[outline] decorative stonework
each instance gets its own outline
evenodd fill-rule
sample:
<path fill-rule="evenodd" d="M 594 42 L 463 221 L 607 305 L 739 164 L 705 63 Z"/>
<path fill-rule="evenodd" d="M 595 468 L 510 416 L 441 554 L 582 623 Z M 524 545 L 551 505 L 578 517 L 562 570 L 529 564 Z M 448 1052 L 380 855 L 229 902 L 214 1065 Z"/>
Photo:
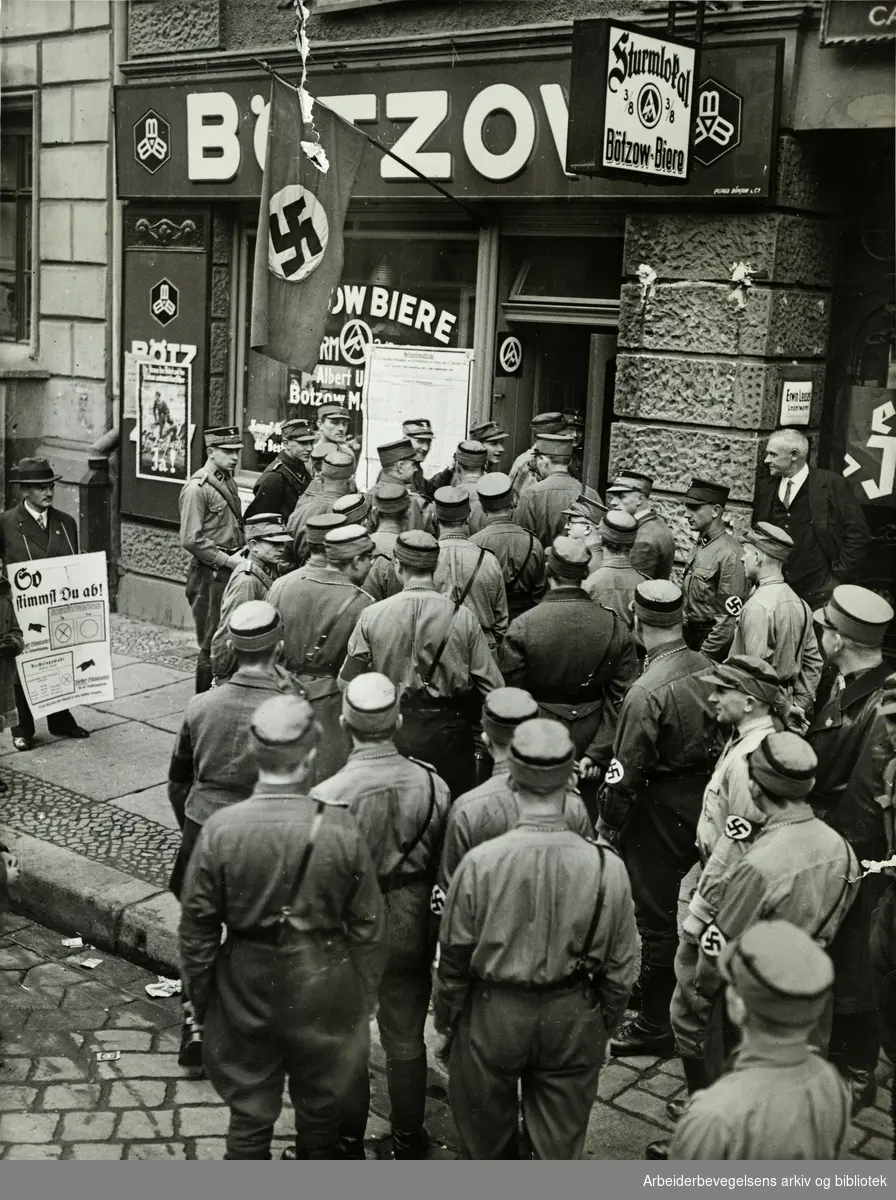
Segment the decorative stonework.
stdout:
<path fill-rule="evenodd" d="M 836 212 L 839 200 L 838 186 L 822 157 L 828 153 L 826 141 L 820 149 L 817 142 L 785 132 L 779 137 L 777 164 L 777 203 L 779 207 L 819 212 Z"/>
<path fill-rule="evenodd" d="M 122 571 L 133 571 L 144 575 L 166 578 L 182 584 L 185 580 L 191 557 L 180 544 L 177 531 L 123 520 L 121 524 L 121 552 L 120 567 Z"/>
<path fill-rule="evenodd" d="M 640 288 L 635 284 L 626 284 L 622 287 L 619 323 L 619 345 L 626 348 L 664 350 L 723 355 L 821 357 L 826 352 L 831 298 L 826 294 L 789 290 L 776 291 L 756 286 L 749 289 L 744 309 L 740 309 L 730 300 L 731 290 L 729 285 L 708 283 L 683 283 L 679 284 L 657 284 L 650 299 L 642 305 Z"/>
<path fill-rule="evenodd" d="M 128 50 L 132 57 L 172 54 L 178 52 L 220 49 L 221 42 L 220 0 L 133 0 L 129 6 L 128 27 Z"/>
<path fill-rule="evenodd" d="M 212 260 L 215 265 L 230 265 L 232 257 L 232 246 L 233 224 L 229 214 L 217 209 L 213 215 Z"/>
<path fill-rule="evenodd" d="M 225 319 L 229 316 L 230 302 L 230 272 L 228 267 L 217 266 L 212 268 L 211 303 L 211 317 L 218 319 Z"/>
<path fill-rule="evenodd" d="M 833 228 L 828 221 L 777 213 L 764 213 L 749 215 L 728 215 L 688 214 L 655 216 L 631 215 L 626 222 L 624 274 L 635 275 L 641 264 L 647 264 L 655 271 L 660 281 L 679 280 L 728 282 L 734 262 L 749 262 L 758 278 L 764 281 L 824 287 L 831 286 L 833 269 Z"/>
<path fill-rule="evenodd" d="M 782 364 L 732 359 L 715 359 L 642 353 L 620 352 L 617 358 L 614 409 L 616 415 L 644 420 L 678 422 L 688 424 L 730 426 L 743 430 L 770 429 L 777 423 Z M 819 422 L 824 389 L 824 366 L 817 362 L 797 363 L 811 375 L 813 383 L 812 425 Z"/>
<path fill-rule="evenodd" d="M 226 381 L 224 376 L 212 376 L 209 380 L 209 422 L 212 426 L 223 424 L 227 421 L 226 388 Z"/>
<path fill-rule="evenodd" d="M 610 456 L 611 462 L 642 470 L 653 476 L 657 489 L 685 494 L 693 477 L 722 481 L 731 488 L 731 498 L 748 502 L 752 500 L 755 476 L 760 466 L 760 438 L 758 434 L 718 428 L 680 428 L 623 421 L 617 421 L 612 425 Z"/>
<path fill-rule="evenodd" d="M 228 325 L 220 320 L 211 323 L 210 335 L 209 375 L 226 375 L 227 368 L 229 341 L 229 332 Z"/>
<path fill-rule="evenodd" d="M 136 214 L 126 209 L 124 221 L 124 243 L 126 248 L 169 249 L 204 249 L 206 236 L 205 221 L 199 214 L 181 217 L 177 215 L 157 217 L 153 214 Z"/>

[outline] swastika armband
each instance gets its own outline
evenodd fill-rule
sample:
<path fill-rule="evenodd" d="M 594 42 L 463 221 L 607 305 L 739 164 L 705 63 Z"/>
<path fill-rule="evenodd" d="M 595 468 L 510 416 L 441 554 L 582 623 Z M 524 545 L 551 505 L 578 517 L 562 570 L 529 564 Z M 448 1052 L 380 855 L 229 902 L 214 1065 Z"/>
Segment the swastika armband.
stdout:
<path fill-rule="evenodd" d="M 623 765 L 617 758 L 613 758 L 608 767 L 605 776 L 605 782 L 611 786 L 620 783 L 624 777 L 625 773 Z"/>
<path fill-rule="evenodd" d="M 432 890 L 430 900 L 430 910 L 436 916 L 441 916 L 444 910 L 446 898 L 446 893 L 437 883 Z"/>
<path fill-rule="evenodd" d="M 724 829 L 725 836 L 732 840 L 739 841 L 743 841 L 751 837 L 753 830 L 753 825 L 749 820 L 737 815 L 732 815 L 727 818 Z"/>
<path fill-rule="evenodd" d="M 700 939 L 700 946 L 706 956 L 712 958 L 717 958 L 723 949 L 727 944 L 727 940 L 717 926 L 714 923 L 707 926 Z"/>
<path fill-rule="evenodd" d="M 744 604 L 741 598 L 736 596 L 730 596 L 725 602 L 724 606 L 727 613 L 733 617 L 738 617 L 743 610 Z"/>

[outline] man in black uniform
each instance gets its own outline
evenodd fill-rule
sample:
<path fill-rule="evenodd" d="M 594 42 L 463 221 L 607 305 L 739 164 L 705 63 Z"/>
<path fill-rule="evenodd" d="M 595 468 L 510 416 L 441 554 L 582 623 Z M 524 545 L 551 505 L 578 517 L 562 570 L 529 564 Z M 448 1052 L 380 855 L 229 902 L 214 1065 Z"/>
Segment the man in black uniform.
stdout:
<path fill-rule="evenodd" d="M 299 419 L 285 421 L 281 428 L 281 449 L 274 461 L 268 465 L 255 483 L 253 499 L 245 511 L 246 519 L 258 513 L 279 513 L 285 523 L 293 511 L 298 500 L 305 492 L 311 480 L 309 461 L 316 435 L 306 420 Z"/>
<path fill-rule="evenodd" d="M 211 1083 L 231 1109 L 225 1157 L 229 1159 L 269 1159 L 274 1125 L 280 1113 L 285 1079 L 295 1108 L 296 1159 L 341 1158 L 339 1139 L 345 1093 L 369 1055 L 369 1017 L 375 1010 L 383 965 L 384 909 L 375 869 L 361 831 L 347 808 L 314 800 L 306 793 L 321 732 L 307 701 L 283 696 L 270 699 L 259 707 L 250 722 L 259 776 L 253 796 L 213 814 L 205 824 L 190 862 L 182 896 L 180 955 L 186 996 L 204 1030 L 204 1065 Z"/>
<path fill-rule="evenodd" d="M 696 834 L 704 790 L 709 779 L 714 726 L 708 714 L 706 685 L 697 678 L 712 665 L 706 655 L 685 645 L 682 626 L 683 592 L 669 580 L 646 580 L 635 591 L 635 632 L 648 652 L 644 673 L 630 688 L 622 704 L 614 747 L 614 757 L 606 774 L 598 832 L 620 848 L 630 876 L 642 943 L 640 980 L 641 1010 L 637 1019 L 624 1025 L 610 1046 L 613 1055 L 672 1054 L 675 1046 L 670 1023 L 670 1006 L 676 982 L 674 963 L 678 944 L 677 907 L 681 881 L 698 860 Z"/>

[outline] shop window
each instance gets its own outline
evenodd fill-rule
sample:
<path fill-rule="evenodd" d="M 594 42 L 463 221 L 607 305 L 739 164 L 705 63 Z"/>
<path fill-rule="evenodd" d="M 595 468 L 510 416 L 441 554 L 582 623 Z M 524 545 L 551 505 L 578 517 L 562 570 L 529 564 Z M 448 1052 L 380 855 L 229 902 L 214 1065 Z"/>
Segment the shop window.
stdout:
<path fill-rule="evenodd" d="M 255 250 L 255 230 L 246 229 L 241 240 L 241 306 L 234 418 L 249 436 L 244 440 L 243 471 L 261 471 L 278 452 L 280 424 L 288 417 L 306 417 L 314 424 L 318 405 L 333 401 L 346 404 L 353 418 L 354 435 L 361 438 L 365 358 L 370 342 L 463 349 L 472 347 L 478 244 L 476 239 L 432 234 L 347 235 L 342 281 L 331 302 L 330 314 L 315 371 L 307 375 L 249 350 L 252 274 Z"/>
<path fill-rule="evenodd" d="M 505 241 L 506 252 L 510 255 L 513 280 L 509 296 L 503 307 L 508 320 L 592 324 L 615 324 L 618 319 L 619 299 L 622 277 L 623 242 L 621 238 L 573 238 L 537 239 L 508 237 Z"/>
<path fill-rule="evenodd" d="M 28 341 L 31 333 L 32 261 L 32 213 L 33 138 L 31 105 L 17 107 L 13 101 L 6 101 L 0 124 L 0 341 Z"/>

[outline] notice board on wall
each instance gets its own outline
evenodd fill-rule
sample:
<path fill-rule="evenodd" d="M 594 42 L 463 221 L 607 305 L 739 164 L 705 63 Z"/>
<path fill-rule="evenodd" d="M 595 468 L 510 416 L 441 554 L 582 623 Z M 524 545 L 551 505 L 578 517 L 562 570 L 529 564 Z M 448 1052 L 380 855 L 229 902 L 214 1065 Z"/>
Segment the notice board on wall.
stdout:
<path fill-rule="evenodd" d="M 467 349 L 442 349 L 374 344 L 370 348 L 365 379 L 364 402 L 365 418 L 357 481 L 360 488 L 368 489 L 374 486 L 381 469 L 376 447 L 402 438 L 402 422 L 411 419 L 427 418 L 431 421 L 434 437 L 426 468 L 428 474 L 449 464 L 458 445 L 466 436 L 473 350 Z"/>

